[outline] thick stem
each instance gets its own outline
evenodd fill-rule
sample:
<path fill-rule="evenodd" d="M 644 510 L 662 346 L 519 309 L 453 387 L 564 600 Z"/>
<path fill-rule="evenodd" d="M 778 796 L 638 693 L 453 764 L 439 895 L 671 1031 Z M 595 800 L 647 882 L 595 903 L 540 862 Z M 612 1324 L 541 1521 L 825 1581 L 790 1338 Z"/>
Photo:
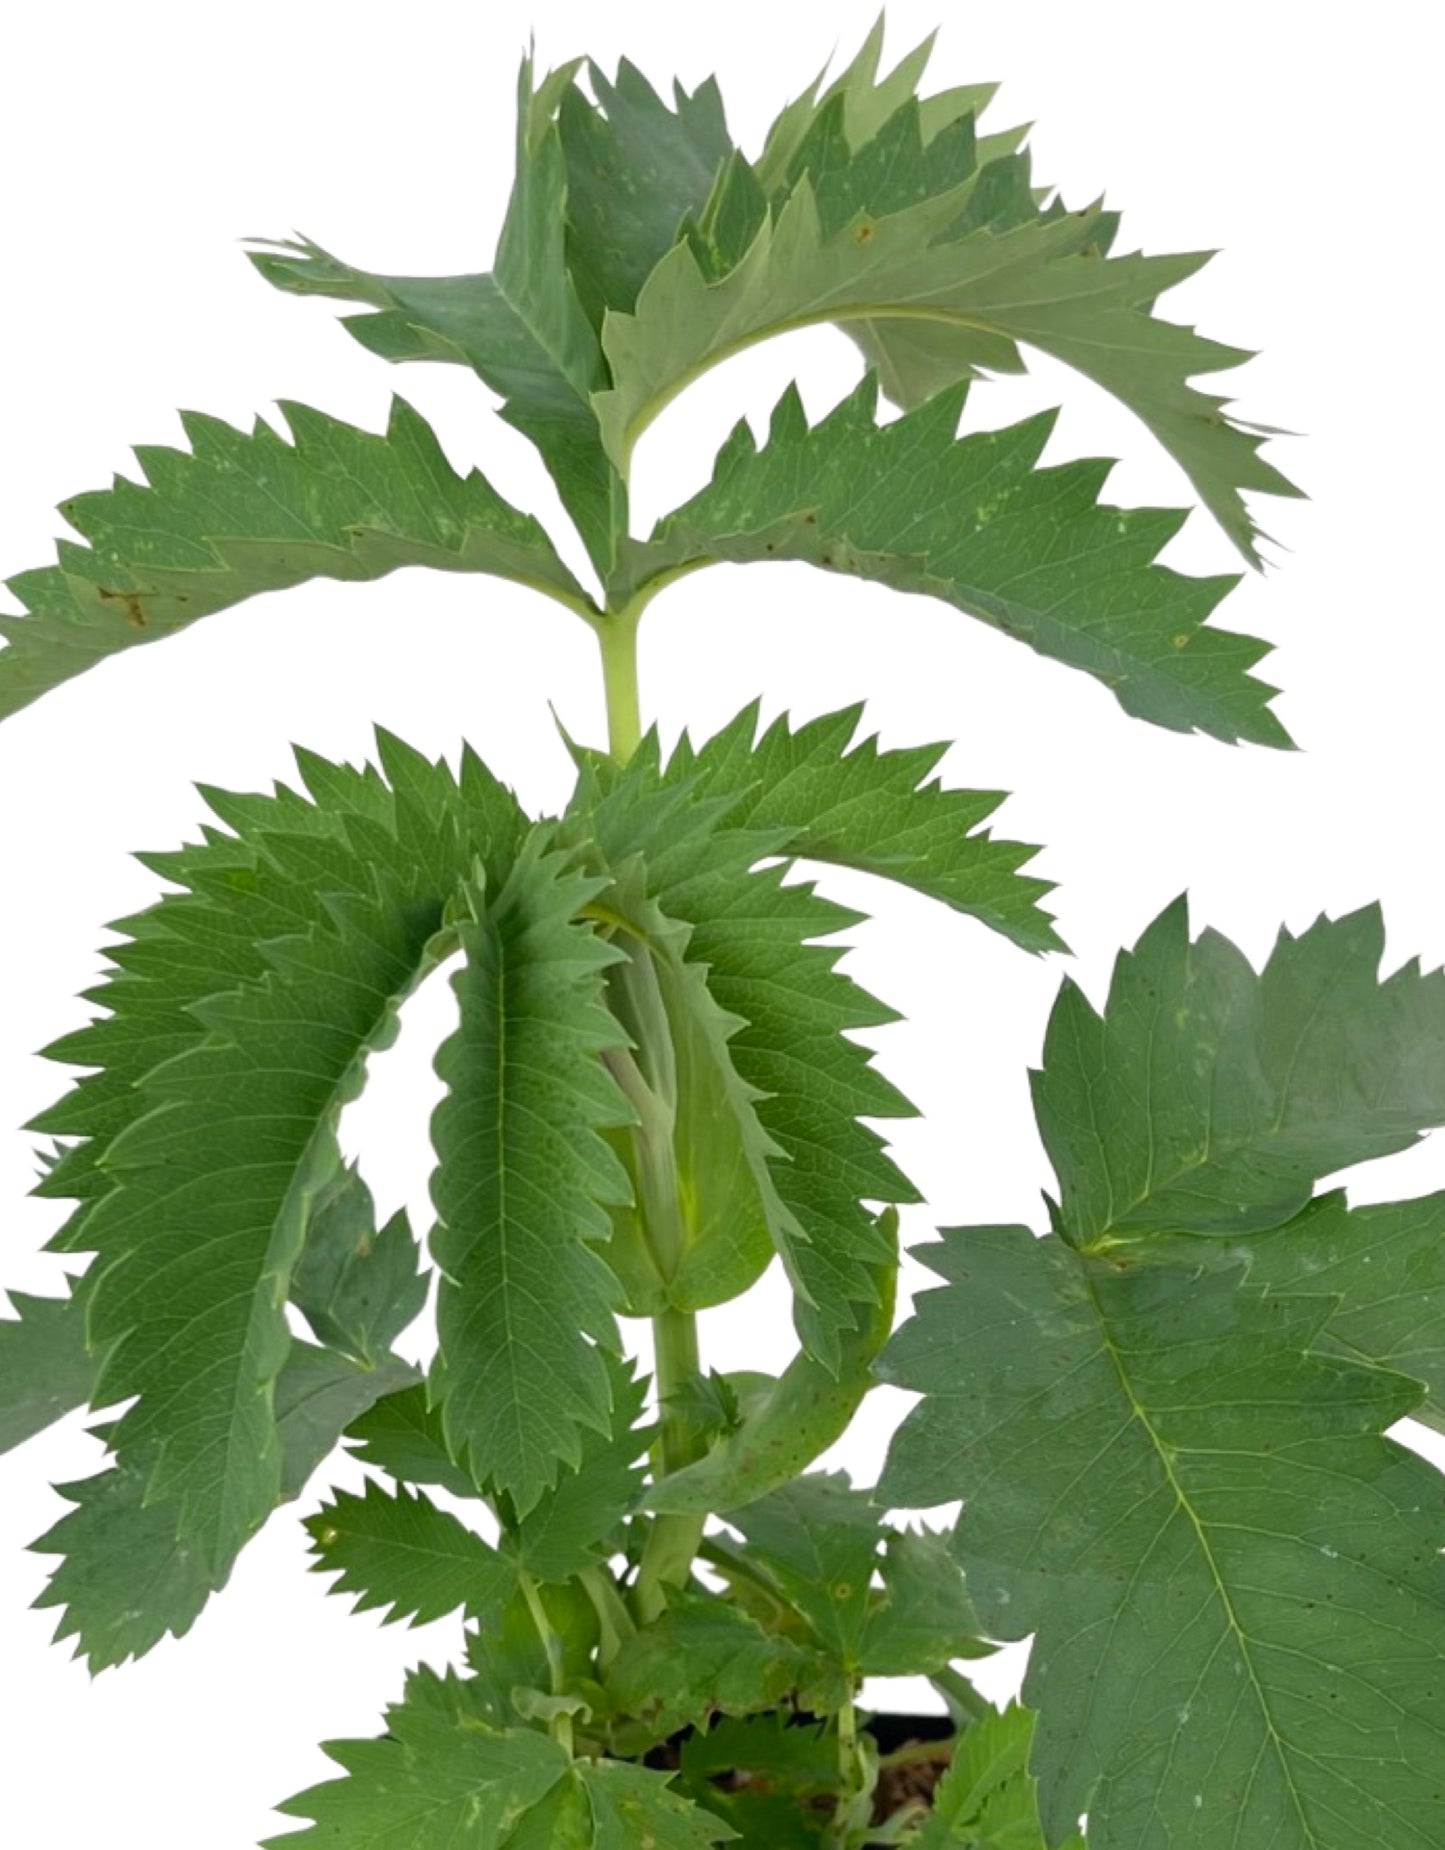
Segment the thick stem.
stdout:
<path fill-rule="evenodd" d="M 626 763 L 635 751 L 642 735 L 637 665 L 637 636 L 641 609 L 626 609 L 607 614 L 596 625 L 603 667 L 610 755 L 620 763 Z"/>

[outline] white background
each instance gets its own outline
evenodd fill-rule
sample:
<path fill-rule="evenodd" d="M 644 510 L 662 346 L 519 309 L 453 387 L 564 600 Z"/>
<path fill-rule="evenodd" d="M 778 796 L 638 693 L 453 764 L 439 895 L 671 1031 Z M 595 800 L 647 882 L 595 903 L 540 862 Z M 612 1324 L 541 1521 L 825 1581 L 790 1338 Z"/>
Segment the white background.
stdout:
<path fill-rule="evenodd" d="M 899 0 L 889 47 L 896 56 L 946 15 L 930 84 L 1002 79 L 993 125 L 1033 119 L 1036 174 L 1081 204 L 1103 192 L 1126 213 L 1118 250 L 1226 249 L 1164 309 L 1264 355 L 1224 382 L 1243 415 L 1309 434 L 1269 452 L 1313 499 L 1260 506 L 1279 567 L 1240 586 L 1220 620 L 1278 643 L 1263 671 L 1287 690 L 1277 708 L 1303 750 L 1282 755 L 1163 733 L 1127 718 L 1102 688 L 945 609 L 794 566 L 713 570 L 671 591 L 644 628 L 644 703 L 665 729 L 711 731 L 753 695 L 806 716 L 864 695 L 886 743 L 955 738 L 950 780 L 1013 790 L 1001 830 L 1039 843 L 1075 961 L 1033 960 L 923 901 L 833 875 L 827 888 L 876 909 L 847 965 L 908 1018 L 875 1038 L 881 1064 L 929 1114 L 894 1143 L 932 1203 L 912 1224 L 1033 1218 L 1048 1175 L 1027 1111 L 1026 1073 L 1064 967 L 1099 995 L 1114 951 L 1187 885 L 1195 912 L 1262 957 L 1278 925 L 1384 900 L 1391 959 L 1445 960 L 1438 718 L 1445 657 L 1438 577 L 1438 294 L 1430 284 L 1438 99 L 1425 7 L 1387 0 L 1326 28 L 1315 5 L 1216 0 L 1206 9 L 1100 0 L 950 8 Z M 335 327 L 333 307 L 281 297 L 252 274 L 235 239 L 301 229 L 363 268 L 440 273 L 486 268 L 505 202 L 516 60 L 530 28 L 543 65 L 588 49 L 610 70 L 626 51 L 659 83 L 720 73 L 734 131 L 747 148 L 836 45 L 849 55 L 871 20 L 871 0 L 838 0 L 821 24 L 776 3 L 664 9 L 636 0 L 496 9 L 454 1 L 254 0 L 245 8 L 83 3 L 18 9 L 5 31 L 2 575 L 47 561 L 61 497 L 131 468 L 131 443 L 181 441 L 173 406 L 196 406 L 242 423 L 289 395 L 378 429 L 396 388 L 435 422 L 451 455 L 547 519 L 556 507 L 538 463 L 461 368 L 386 368 Z M 568 775 L 547 702 L 576 735 L 600 740 L 603 719 L 591 637 L 556 607 L 499 582 L 407 572 L 368 586 L 314 585 L 249 604 L 87 675 L 0 727 L 0 1166 L 7 1284 L 53 1289 L 55 1261 L 34 1258 L 61 1205 L 29 1201 L 33 1140 L 17 1130 L 65 1081 L 30 1052 L 85 1019 L 105 922 L 150 902 L 157 884 L 127 853 L 176 843 L 201 818 L 193 778 L 250 790 L 289 773 L 288 740 L 357 758 L 376 719 L 434 754 L 469 738 L 532 806 L 562 801 Z M 55 1615 L 27 1610 L 47 1571 L 23 1546 L 62 1513 L 47 1485 L 97 1468 L 100 1449 L 75 1418 L 0 1462 L 0 1837 L 15 1844 L 245 1850 L 279 1825 L 268 1805 L 325 1774 L 319 1739 L 372 1733 L 407 1664 L 455 1651 L 455 1622 L 415 1635 L 350 1616 L 311 1575 L 293 1513 L 277 1518 L 188 1637 L 96 1682 L 49 1641 Z M 859 363 L 842 336 L 813 330 L 729 363 L 668 411 L 638 453 L 638 524 L 697 486 L 734 416 L 760 417 L 795 373 L 815 414 L 852 384 Z M 424 1226 L 431 1049 L 446 1020 L 446 986 L 432 986 L 349 1124 L 387 1211 L 405 1198 Z M 1085 383 L 1046 363 L 1029 380 L 979 388 L 968 421 L 1000 423 L 1061 400 L 1066 409 L 1049 454 L 1122 456 L 1109 492 L 1122 503 L 1187 499 L 1187 486 L 1142 429 Z M 789 1340 L 777 1294 L 705 1325 L 710 1361 L 778 1364 Z M 1359 1174 L 1358 1199 L 1416 1193 L 1445 1182 L 1445 1140 Z M 900 1403 L 881 1394 L 837 1458 L 869 1480 Z M 1185 570 L 1231 570 L 1228 544 L 1197 514 L 1167 556 Z"/>

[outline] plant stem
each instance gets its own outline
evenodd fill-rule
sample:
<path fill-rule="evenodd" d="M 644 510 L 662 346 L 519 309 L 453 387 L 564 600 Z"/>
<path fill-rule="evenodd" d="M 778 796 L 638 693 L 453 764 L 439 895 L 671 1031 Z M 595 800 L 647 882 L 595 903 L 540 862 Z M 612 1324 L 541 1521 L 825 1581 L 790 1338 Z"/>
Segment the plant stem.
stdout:
<path fill-rule="evenodd" d="M 552 1696 L 563 1695 L 565 1687 L 565 1664 L 562 1640 L 554 1627 L 543 1603 L 538 1585 L 531 1575 L 523 1571 L 518 1573 L 518 1584 L 541 1640 L 547 1661 Z M 551 1730 L 554 1738 L 570 1755 L 573 1750 L 573 1722 L 571 1714 L 559 1713 L 552 1717 Z"/>
<path fill-rule="evenodd" d="M 636 749 L 642 733 L 637 665 L 637 636 L 641 613 L 640 605 L 608 613 L 595 624 L 601 655 L 604 679 L 610 755 L 620 763 L 626 763 Z"/>
<path fill-rule="evenodd" d="M 842 1847 L 857 1841 L 856 1833 L 867 1824 L 876 1776 L 876 1762 L 871 1760 L 860 1737 L 856 1705 L 852 1695 L 837 1710 L 837 1739 L 840 1788 L 827 1842 L 831 1845 Z"/>

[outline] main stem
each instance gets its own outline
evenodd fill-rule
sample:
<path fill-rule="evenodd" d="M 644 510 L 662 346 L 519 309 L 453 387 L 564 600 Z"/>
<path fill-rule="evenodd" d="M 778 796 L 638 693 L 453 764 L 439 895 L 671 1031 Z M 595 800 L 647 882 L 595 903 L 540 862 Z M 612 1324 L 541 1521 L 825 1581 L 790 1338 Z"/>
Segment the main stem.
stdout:
<path fill-rule="evenodd" d="M 656 1391 L 661 1419 L 656 1455 L 658 1471 L 669 1474 L 696 1460 L 704 1447 L 683 1402 L 686 1389 L 701 1374 L 696 1313 L 669 1309 L 653 1317 Z M 610 756 L 622 765 L 634 754 L 642 736 L 637 661 L 637 637 L 641 611 L 639 607 L 606 614 L 596 625 L 603 666 Z M 666 1588 L 685 1585 L 702 1535 L 703 1520 L 693 1516 L 661 1515 L 652 1519 L 634 1594 L 639 1618 L 645 1622 L 657 1616 L 666 1604 Z"/>

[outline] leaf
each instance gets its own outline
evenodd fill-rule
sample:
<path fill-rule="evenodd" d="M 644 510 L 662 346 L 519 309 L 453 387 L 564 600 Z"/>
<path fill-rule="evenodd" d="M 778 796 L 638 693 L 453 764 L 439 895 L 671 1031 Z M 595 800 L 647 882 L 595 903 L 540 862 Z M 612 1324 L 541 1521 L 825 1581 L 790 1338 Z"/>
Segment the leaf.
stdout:
<path fill-rule="evenodd" d="M 99 1364 L 86 1345 L 85 1306 L 88 1289 L 83 1280 L 70 1282 L 77 1287 L 64 1298 L 39 1297 L 19 1292 L 9 1293 L 17 1316 L 0 1321 L 0 1453 L 6 1452 L 90 1400 Z"/>
<path fill-rule="evenodd" d="M 887 425 L 876 422 L 877 382 L 867 377 L 828 414 L 810 427 L 795 387 L 789 387 L 773 412 L 768 440 L 760 449 L 745 419 L 737 425 L 717 458 L 711 483 L 657 523 L 647 543 L 631 542 L 621 551 L 617 595 L 639 592 L 711 562 L 795 560 L 938 599 L 1105 683 L 1127 712 L 1176 731 L 1199 730 L 1221 739 L 1287 746 L 1288 736 L 1266 704 L 1276 690 L 1247 673 L 1269 646 L 1207 623 L 1238 576 L 1189 577 L 1154 561 L 1187 517 L 1179 510 L 1111 507 L 1098 499 L 1112 464 L 1090 459 L 1038 466 L 1057 413 L 1043 413 L 1003 429 L 956 436 L 965 387 L 950 388 Z M 1031 851 L 981 836 L 946 883 L 988 922 L 1038 949 L 1041 922 L 1032 903 L 1047 888 L 1016 873 Z M 952 822 L 961 838 L 998 800 L 954 798 Z M 959 805 L 966 800 L 984 805 L 957 830 Z"/>
<path fill-rule="evenodd" d="M 778 1712 L 746 1717 L 719 1717 L 707 1731 L 694 1731 L 680 1745 L 682 1775 L 696 1787 L 700 1782 L 743 1771 L 755 1778 L 803 1790 L 831 1788 L 838 1779 L 837 1745 L 821 1725 L 794 1723 Z"/>
<path fill-rule="evenodd" d="M 670 1593 L 667 1610 L 625 1642 L 603 1678 L 618 1710 L 651 1727 L 659 1740 L 690 1724 L 701 1724 L 714 1714 L 745 1715 L 776 1708 L 802 1685 L 816 1682 L 822 1669 L 815 1654 L 788 1639 L 766 1633 L 756 1622 L 717 1595 L 682 1592 Z"/>
<path fill-rule="evenodd" d="M 387 1734 L 378 1740 L 328 1742 L 324 1749 L 347 1776 L 316 1786 L 277 1807 L 284 1815 L 311 1820 L 311 1830 L 269 1840 L 268 1850 L 324 1844 L 331 1850 L 433 1850 L 444 1843 L 451 1850 L 503 1850 L 518 1822 L 564 1778 L 569 1764 L 564 1750 L 542 1733 L 494 1730 L 474 1711 L 467 1683 L 452 1674 L 442 1678 L 424 1667 L 409 1675 L 404 1702 L 387 1710 Z"/>
<path fill-rule="evenodd" d="M 522 1566 L 538 1580 L 554 1582 L 568 1580 L 605 1556 L 622 1520 L 637 1503 L 642 1487 L 642 1467 L 655 1428 L 641 1425 L 648 1378 L 638 1375 L 632 1362 L 603 1354 L 611 1386 L 612 1409 L 610 1430 L 604 1436 L 584 1429 L 580 1462 L 576 1471 L 567 1471 L 509 1531 L 508 1540 Z"/>
<path fill-rule="evenodd" d="M 383 1609 L 383 1622 L 430 1623 L 464 1606 L 471 1612 L 485 1610 L 505 1597 L 516 1579 L 513 1564 L 455 1517 L 432 1503 L 423 1493 L 398 1485 L 393 1496 L 372 1480 L 362 1496 L 340 1491 L 304 1522 L 317 1557 L 313 1571 L 339 1574 L 330 1591 L 359 1594 L 353 1612 Z"/>
<path fill-rule="evenodd" d="M 512 1724 L 520 1714 L 517 1697 L 553 1683 L 553 1671 L 526 1598 L 520 1586 L 506 1599 L 479 1616 L 475 1630 L 467 1629 L 467 1661 L 474 1675 L 468 1687 L 478 1711 L 498 1727 Z M 560 1644 L 559 1678 L 564 1696 L 575 1692 L 585 1679 L 595 1692 L 593 1657 L 599 1634 L 597 1615 L 588 1594 L 575 1582 L 538 1588 L 537 1597 Z"/>
<path fill-rule="evenodd" d="M 589 1797 L 595 1825 L 594 1850 L 708 1850 L 709 1846 L 736 1838 L 738 1834 L 714 1816 L 670 1789 L 670 1775 L 617 1761 L 579 1762 L 575 1773 Z"/>
<path fill-rule="evenodd" d="M 850 1674 L 860 1669 L 873 1574 L 882 1537 L 881 1512 L 840 1473 L 817 1473 L 802 1477 L 728 1516 L 729 1523 L 746 1537 L 750 1555 L 763 1563 L 822 1643 Z"/>
<path fill-rule="evenodd" d="M 604 451 L 590 397 L 607 379 L 601 351 L 566 267 L 566 171 L 554 113 L 576 66 L 563 67 L 535 87 L 530 57 L 519 73 L 515 181 L 492 272 L 448 278 L 386 276 L 355 270 L 307 239 L 259 242 L 268 247 L 248 253 L 263 277 L 284 291 L 360 301 L 376 312 L 349 316 L 343 323 L 361 344 L 389 361 L 428 360 L 469 365 L 505 401 L 500 414 L 535 444 L 599 571 L 609 570 L 616 538 L 627 525 L 625 484 Z"/>
<path fill-rule="evenodd" d="M 656 1480 L 644 1500 L 646 1509 L 667 1513 L 724 1514 L 753 1502 L 797 1477 L 845 1432 L 873 1381 L 872 1363 L 891 1333 L 895 1306 L 897 1260 L 891 1259 L 880 1269 L 877 1304 L 856 1306 L 854 1328 L 841 1334 L 836 1375 L 804 1350 L 697 1462 Z M 897 1212 L 890 1209 L 879 1220 L 896 1248 Z"/>
<path fill-rule="evenodd" d="M 1439 1474 L 1382 1435 L 1420 1396 L 1404 1377 L 1312 1352 L 1331 1301 L 1262 1293 L 1239 1282 L 1241 1270 L 1090 1256 L 1017 1227 L 955 1230 L 923 1256 L 949 1283 L 924 1295 L 881 1363 L 884 1378 L 925 1394 L 894 1439 L 879 1496 L 911 1508 L 963 1497 L 956 1547 L 987 1634 L 1005 1640 L 1036 1634 L 1023 1699 L 1040 1713 L 1033 1760 L 1046 1836 L 1056 1842 L 1087 1810 L 1090 1850 L 1267 1843 L 1285 1850 L 1426 1850 L 1436 1833 L 1445 1593 L 1438 1562 L 1445 1507 Z"/>
<path fill-rule="evenodd" d="M 1283 1295 L 1295 1292 L 1329 1295 L 1337 1300 L 1326 1328 L 1327 1347 L 1411 1377 L 1426 1385 L 1430 1398 L 1413 1416 L 1439 1428 L 1445 1419 L 1445 1192 L 1406 1202 L 1348 1207 L 1342 1190 L 1318 1198 L 1284 1226 L 1249 1236 L 1237 1249 L 1249 1258 L 1249 1282 Z"/>
<path fill-rule="evenodd" d="M 46 1050 L 54 1057 L 101 1069 L 37 1121 L 37 1127 L 87 1140 L 62 1154 L 40 1192 L 78 1197 L 81 1206 L 56 1243 L 99 1253 L 88 1338 L 107 1351 L 96 1389 L 99 1405 L 137 1396 L 110 1439 L 123 1465 L 145 1463 L 148 1501 L 177 1501 L 179 1534 L 197 1542 L 217 1575 L 275 1504 L 285 1468 L 270 1396 L 291 1344 L 283 1306 L 311 1212 L 340 1167 L 335 1120 L 361 1083 L 368 1052 L 394 1035 L 397 1006 L 448 948 L 445 918 L 462 876 L 481 856 L 505 864 L 517 807 L 470 766 L 460 783 L 383 734 L 380 747 L 393 781 L 302 759 L 322 798 L 238 798 L 212 792 L 212 806 L 236 830 L 173 856 L 147 858 L 184 888 L 122 926 L 130 939 L 108 953 L 119 971 L 94 995 L 112 1014 Z"/>
<path fill-rule="evenodd" d="M 378 1231 L 371 1193 L 354 1166 L 345 1168 L 313 1210 L 302 1251 L 292 1279 L 291 1300 L 301 1310 L 319 1340 L 363 1362 L 372 1362 L 389 1352 L 396 1339 L 420 1314 L 428 1295 L 428 1281 L 420 1266 L 420 1251 L 404 1211 L 399 1211 Z"/>
<path fill-rule="evenodd" d="M 871 1067 L 871 1055 L 841 1032 L 890 1021 L 893 1013 L 834 970 L 841 948 L 811 942 L 856 922 L 858 915 L 819 897 L 805 884 L 785 884 L 785 867 L 755 865 L 778 851 L 781 832 L 731 825 L 729 814 L 739 798 L 725 786 L 712 795 L 690 749 L 679 752 L 664 770 L 653 737 L 598 791 L 584 782 L 579 804 L 609 866 L 641 854 L 649 890 L 668 917 L 691 925 L 688 960 L 706 967 L 709 994 L 723 1011 L 746 1022 L 726 1043 L 737 1076 L 756 1093 L 757 1122 L 782 1154 L 771 1166 L 776 1193 L 797 1231 L 780 1241 L 780 1253 L 795 1293 L 799 1331 L 808 1350 L 833 1373 L 840 1367 L 842 1337 L 856 1327 L 856 1305 L 878 1302 L 879 1270 L 889 1259 L 888 1241 L 863 1201 L 912 1201 L 915 1192 L 881 1151 L 881 1138 L 857 1119 L 905 1115 L 912 1107 Z"/>
<path fill-rule="evenodd" d="M 1347 1166 L 1409 1147 L 1423 1128 L 1445 1122 L 1445 973 L 1422 974 L 1414 961 L 1379 981 L 1385 929 L 1376 906 L 1334 921 L 1322 918 L 1297 938 L 1284 931 L 1259 975 L 1233 945 L 1212 930 L 1190 943 L 1185 901 L 1170 906 L 1118 963 L 1104 1012 L 1099 1016 L 1072 982 L 1065 983 L 1050 1019 L 1042 1069 L 1032 1081 L 1040 1128 L 1061 1188 L 1061 1231 L 1075 1245 L 1104 1245 L 1164 1232 L 1247 1234 L 1281 1224 L 1304 1207 L 1317 1180 Z"/>
<path fill-rule="evenodd" d="M 427 423 L 406 402 L 394 397 L 386 435 L 373 435 L 298 403 L 281 401 L 291 443 L 258 418 L 250 434 L 201 413 L 181 413 L 190 451 L 150 445 L 136 449 L 146 483 L 116 477 L 111 489 L 72 497 L 60 510 L 88 545 L 59 541 L 58 563 L 8 580 L 27 615 L 0 617 L 0 718 L 115 652 L 159 639 L 251 596 L 322 577 L 351 581 L 374 579 L 410 564 L 500 576 L 541 589 L 575 610 L 588 607 L 585 594 L 536 520 L 513 507 L 475 470 L 457 475 Z"/>
<path fill-rule="evenodd" d="M 1295 494 L 1292 484 L 1257 456 L 1263 437 L 1225 414 L 1226 400 L 1194 389 L 1191 377 L 1236 366 L 1250 355 L 1154 317 L 1158 297 L 1201 268 L 1208 254 L 1107 257 L 1118 219 L 1097 203 L 1075 213 L 1037 204 L 1024 156 L 993 147 L 980 165 L 969 109 L 953 96 L 929 118 L 913 96 L 869 94 L 866 83 L 814 110 L 807 105 L 769 152 L 770 210 L 721 275 L 684 241 L 663 256 L 638 294 L 634 312 L 609 314 L 602 337 L 613 384 L 594 398 L 609 452 L 622 466 L 641 432 L 673 396 L 717 361 L 769 336 L 816 323 L 863 324 L 875 353 L 906 317 L 942 331 L 926 350 L 923 390 L 967 376 L 978 364 L 1015 364 L 1015 342 L 1029 344 L 1078 369 L 1134 411 L 1176 460 L 1239 549 L 1256 564 L 1255 530 L 1240 491 Z"/>
<path fill-rule="evenodd" d="M 979 1640 L 980 1624 L 962 1571 L 949 1549 L 947 1537 L 930 1531 L 889 1531 L 880 1568 L 885 1597 L 869 1609 L 860 1649 L 859 1667 L 866 1676 L 901 1676 L 939 1672 L 956 1659 L 974 1659 L 991 1654 L 993 1647 Z"/>
<path fill-rule="evenodd" d="M 147 1501 L 148 1468 L 121 1462 L 83 1480 L 56 1487 L 74 1507 L 31 1547 L 38 1553 L 64 1556 L 35 1606 L 65 1608 L 55 1639 L 76 1638 L 93 1674 L 147 1652 L 166 1635 L 185 1636 L 209 1599 L 228 1579 L 234 1558 L 211 1567 L 198 1545 L 177 1533 L 177 1504 Z M 390 1392 L 415 1373 L 393 1357 L 381 1368 L 367 1369 L 331 1352 L 296 1342 L 276 1385 L 276 1410 L 284 1464 L 278 1502 L 298 1497 L 318 1464 L 333 1449 L 345 1424 L 378 1396 Z"/>
<path fill-rule="evenodd" d="M 758 703 L 754 702 L 698 749 L 685 739 L 668 770 L 672 780 L 694 777 L 698 800 L 731 800 L 726 823 L 773 837 L 775 851 L 895 880 L 976 918 L 1030 950 L 1063 948 L 1037 901 L 1051 886 L 1015 870 L 1037 852 L 1031 845 L 995 840 L 980 825 L 1004 799 L 1002 793 L 944 789 L 932 774 L 948 748 L 940 744 L 882 751 L 875 734 L 852 744 L 863 713 L 861 702 L 792 727 L 782 714 L 757 736 Z"/>
<path fill-rule="evenodd" d="M 1048 1850 L 1038 1813 L 1036 1784 L 1026 1768 L 1036 1718 L 1029 1711 L 1011 1703 L 1004 1711 L 991 1711 L 972 1721 L 958 1738 L 948 1770 L 934 1790 L 932 1812 L 913 1842 L 913 1850 L 946 1850 L 946 1846 L 964 1846 L 979 1850 Z M 1084 1850 L 1082 1836 L 1072 1832 L 1059 1850 Z"/>
<path fill-rule="evenodd" d="M 358 1460 L 410 1485 L 437 1486 L 465 1499 L 479 1495 L 479 1487 L 467 1469 L 453 1459 L 447 1447 L 441 1410 L 429 1405 L 426 1387 L 422 1383 L 385 1396 L 348 1427 L 345 1437 L 354 1443 Z"/>
<path fill-rule="evenodd" d="M 623 1031 L 603 1006 L 603 972 L 619 955 L 575 915 L 603 882 L 568 871 L 565 855 L 547 850 L 545 833 L 532 835 L 496 896 L 474 891 L 475 920 L 459 925 L 465 961 L 454 980 L 461 1024 L 437 1055 L 436 1067 L 449 1089 L 432 1122 L 438 1162 L 431 1189 L 439 1220 L 430 1245 L 441 1276 L 437 1305 L 439 1348 L 431 1379 L 453 1456 L 465 1457 L 474 1475 L 505 1490 L 523 1516 L 557 1480 L 561 1469 L 580 1466 L 584 1430 L 610 1435 L 610 1387 L 598 1345 L 616 1350 L 617 1285 L 596 1247 L 611 1231 L 606 1207 L 626 1197 L 627 1179 L 600 1131 L 629 1121 L 631 1111 L 598 1056 L 623 1043 Z"/>

